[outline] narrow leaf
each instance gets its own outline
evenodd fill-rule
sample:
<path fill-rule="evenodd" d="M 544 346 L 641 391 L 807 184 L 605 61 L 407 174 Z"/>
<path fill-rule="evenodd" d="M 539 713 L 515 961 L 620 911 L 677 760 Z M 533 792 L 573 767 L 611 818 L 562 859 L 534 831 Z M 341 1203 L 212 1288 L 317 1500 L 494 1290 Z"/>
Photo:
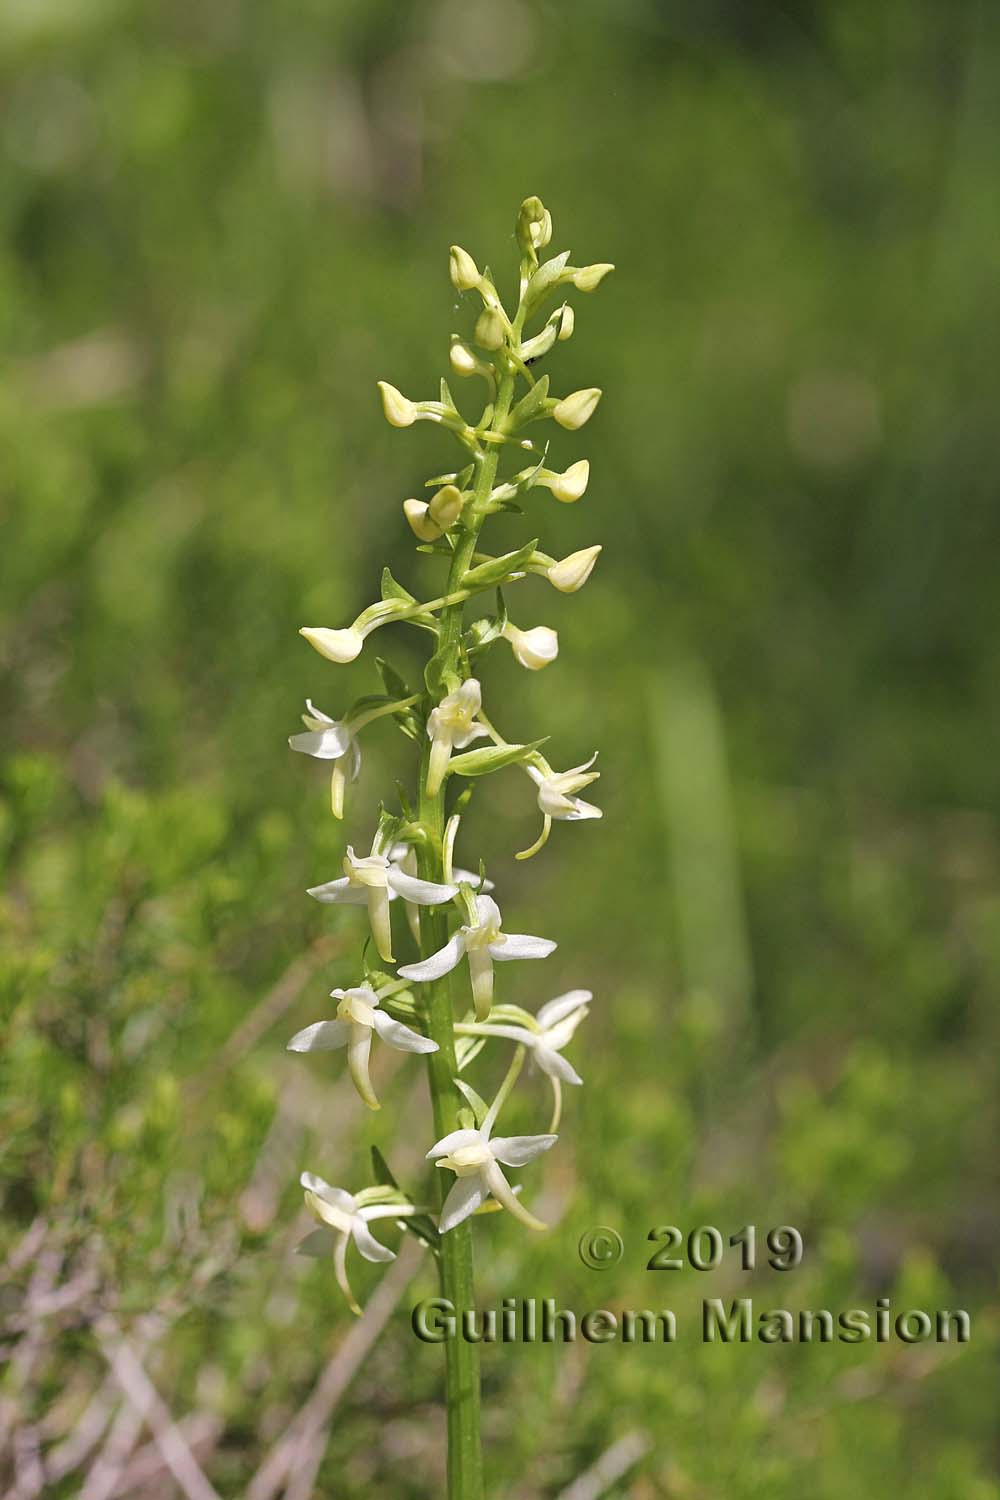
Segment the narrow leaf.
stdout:
<path fill-rule="evenodd" d="M 549 374 L 544 374 L 515 406 L 508 417 L 508 429 L 513 430 L 530 421 L 540 413 L 548 396 L 549 382 Z"/>
<path fill-rule="evenodd" d="M 397 700 L 409 696 L 409 689 L 405 681 L 402 677 L 388 661 L 380 657 L 375 657 L 375 664 L 384 685 L 386 692 L 390 699 Z"/>
<path fill-rule="evenodd" d="M 389 568 L 385 566 L 382 573 L 381 584 L 381 596 L 383 601 L 399 600 L 409 604 L 416 603 L 415 596 L 408 592 L 393 576 Z"/>
<path fill-rule="evenodd" d="M 519 571 L 531 556 L 538 544 L 538 537 L 514 551 L 489 560 L 471 569 L 464 574 L 461 583 L 461 588 L 475 588 L 486 587 L 504 582 L 515 572 Z"/>
<path fill-rule="evenodd" d="M 477 1127 L 481 1127 L 483 1121 L 488 1113 L 488 1106 L 479 1094 L 465 1080 L 455 1079 L 455 1086 L 463 1095 L 471 1106 Z"/>
<path fill-rule="evenodd" d="M 432 1220 L 426 1215 L 413 1215 L 399 1218 L 396 1222 L 398 1227 L 413 1234 L 417 1238 L 424 1243 L 436 1254 L 440 1254 L 440 1235 Z"/>
<path fill-rule="evenodd" d="M 399 1186 L 390 1169 L 384 1157 L 376 1145 L 372 1145 L 371 1150 L 371 1157 L 374 1180 L 376 1185 L 387 1186 L 399 1190 Z"/>
<path fill-rule="evenodd" d="M 454 756 L 449 761 L 449 774 L 458 774 L 468 777 L 477 777 L 526 760 L 549 738 L 543 738 L 526 744 L 484 747 Z"/>

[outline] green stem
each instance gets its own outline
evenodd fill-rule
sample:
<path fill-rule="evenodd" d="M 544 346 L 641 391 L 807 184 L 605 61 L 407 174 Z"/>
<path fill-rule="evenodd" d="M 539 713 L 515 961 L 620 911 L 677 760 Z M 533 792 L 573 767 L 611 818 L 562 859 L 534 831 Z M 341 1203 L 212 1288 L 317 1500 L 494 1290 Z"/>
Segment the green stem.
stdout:
<path fill-rule="evenodd" d="M 482 1500 L 484 1493 L 480 1425 L 479 1345 L 453 1338 L 445 1343 L 448 1446 L 448 1500 Z M 466 1103 L 453 1085 L 457 1071 L 450 981 L 448 976 L 426 986 L 426 1028 L 439 1049 L 427 1056 L 435 1133 L 437 1139 L 458 1128 L 458 1111 Z M 442 1297 L 452 1303 L 458 1316 L 475 1305 L 471 1226 L 468 1221 L 442 1235 L 439 1262 Z M 455 595 L 474 554 L 485 505 L 493 486 L 500 449 L 492 445 L 478 458 L 474 490 L 466 508 L 462 536 L 452 555 L 446 595 Z M 424 743 L 420 772 L 419 817 L 429 837 L 418 846 L 419 876 L 437 882 L 443 881 L 443 837 L 445 821 L 445 786 L 432 797 L 426 791 L 430 741 Z M 464 605 L 459 598 L 443 608 L 440 620 L 439 648 L 446 670 L 457 669 Z M 439 950 L 448 939 L 447 918 L 442 910 L 420 907 L 420 945 L 422 958 Z M 494 429 L 502 425 L 510 409 L 514 385 L 513 369 L 501 375 L 493 421 Z M 441 1171 L 441 1202 L 450 1183 Z"/>

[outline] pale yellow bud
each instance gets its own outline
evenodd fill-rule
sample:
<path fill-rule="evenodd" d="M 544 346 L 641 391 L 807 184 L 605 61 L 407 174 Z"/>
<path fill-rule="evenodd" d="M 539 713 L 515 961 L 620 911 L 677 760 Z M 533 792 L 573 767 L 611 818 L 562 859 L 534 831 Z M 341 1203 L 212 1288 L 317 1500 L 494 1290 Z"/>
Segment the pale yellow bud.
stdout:
<path fill-rule="evenodd" d="M 481 275 L 473 258 L 461 247 L 453 244 L 449 253 L 449 272 L 452 283 L 458 291 L 467 291 L 475 289 L 480 283 Z"/>
<path fill-rule="evenodd" d="M 378 385 L 383 405 L 384 414 L 388 422 L 395 427 L 400 428 L 408 427 L 416 421 L 417 413 L 414 403 L 404 397 L 397 388 L 385 381 L 379 381 Z"/>
<path fill-rule="evenodd" d="M 494 308 L 485 308 L 475 324 L 474 337 L 475 341 L 481 348 L 491 351 L 497 350 L 503 345 L 506 332 L 506 323 L 500 313 Z"/>
<path fill-rule="evenodd" d="M 449 355 L 451 367 L 456 374 L 465 377 L 475 376 L 482 368 L 481 363 L 470 348 L 459 339 L 451 344 Z"/>
<path fill-rule="evenodd" d="M 319 627 L 302 627 L 299 632 L 319 654 L 336 663 L 346 663 L 355 659 L 361 652 L 365 638 L 362 632 L 354 628 L 335 630 Z"/>
<path fill-rule="evenodd" d="M 578 269 L 572 277 L 574 286 L 579 290 L 585 292 L 590 292 L 596 289 L 605 276 L 614 270 L 614 265 L 610 263 L 598 263 Z"/>
<path fill-rule="evenodd" d="M 433 524 L 442 531 L 446 531 L 458 520 L 463 508 L 463 494 L 455 485 L 449 484 L 437 491 L 429 503 L 428 509 L 429 517 Z"/>
<path fill-rule="evenodd" d="M 441 528 L 430 519 L 428 503 L 413 498 L 403 501 L 404 513 L 412 531 L 419 540 L 430 543 L 436 541 L 442 534 Z"/>
<path fill-rule="evenodd" d="M 565 341 L 572 336 L 575 325 L 575 315 L 572 307 L 566 303 L 561 310 L 557 336 L 560 341 Z"/>
<path fill-rule="evenodd" d="M 558 654 L 558 633 L 549 627 L 540 626 L 524 631 L 508 623 L 501 632 L 510 644 L 514 655 L 519 664 L 529 670 L 540 670 L 555 660 Z"/>
<path fill-rule="evenodd" d="M 552 415 L 559 425 L 568 430 L 576 430 L 583 426 L 592 415 L 602 395 L 600 388 L 589 388 L 577 391 L 560 401 L 552 410 Z"/>
<path fill-rule="evenodd" d="M 599 544 L 575 552 L 549 567 L 546 574 L 548 581 L 561 592 L 574 593 L 586 583 L 592 572 L 602 548 Z"/>
<path fill-rule="evenodd" d="M 561 474 L 554 474 L 546 482 L 554 498 L 563 503 L 572 503 L 579 500 L 586 491 L 589 481 L 590 464 L 588 460 L 582 459 L 573 464 Z"/>

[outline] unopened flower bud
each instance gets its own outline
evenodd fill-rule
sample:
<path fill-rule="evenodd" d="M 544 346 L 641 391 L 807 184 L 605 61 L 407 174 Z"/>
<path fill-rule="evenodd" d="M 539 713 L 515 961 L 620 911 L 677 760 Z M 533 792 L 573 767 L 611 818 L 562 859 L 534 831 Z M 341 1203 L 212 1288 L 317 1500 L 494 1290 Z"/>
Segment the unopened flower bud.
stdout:
<path fill-rule="evenodd" d="M 600 388 L 586 388 L 573 393 L 556 404 L 552 411 L 552 415 L 559 425 L 568 430 L 576 430 L 583 426 L 592 415 L 602 395 Z"/>
<path fill-rule="evenodd" d="M 448 484 L 436 492 L 429 503 L 428 510 L 429 519 L 442 532 L 448 530 L 458 519 L 463 509 L 463 494 L 454 484 Z"/>
<path fill-rule="evenodd" d="M 400 428 L 408 427 L 416 421 L 417 413 L 414 403 L 404 397 L 397 388 L 385 381 L 379 381 L 378 385 L 383 405 L 384 414 L 388 422 L 395 427 Z"/>
<path fill-rule="evenodd" d="M 442 534 L 441 528 L 430 519 L 428 503 L 413 498 L 403 501 L 404 513 L 412 531 L 419 540 L 429 543 L 436 541 Z"/>
<path fill-rule="evenodd" d="M 573 553 L 549 567 L 546 574 L 548 581 L 561 592 L 574 593 L 586 583 L 592 572 L 598 556 L 602 549 L 601 545 L 595 545 Z"/>
<path fill-rule="evenodd" d="M 505 320 L 495 308 L 485 308 L 476 322 L 474 333 L 475 342 L 482 348 L 491 351 L 497 350 L 503 345 L 506 332 Z"/>
<path fill-rule="evenodd" d="M 523 200 L 517 222 L 517 238 L 522 251 L 526 254 L 544 247 L 549 243 L 552 233 L 552 223 L 551 216 L 539 198 L 533 195 Z"/>
<path fill-rule="evenodd" d="M 526 631 L 522 631 L 508 622 L 502 632 L 505 639 L 510 643 L 515 657 L 519 664 L 530 670 L 540 670 L 555 660 L 558 654 L 558 639 L 557 632 L 549 627 L 539 626 Z"/>
<path fill-rule="evenodd" d="M 485 368 L 469 346 L 459 339 L 455 339 L 451 344 L 449 357 L 451 366 L 455 373 L 464 377 L 470 377 L 479 373 Z"/>
<path fill-rule="evenodd" d="M 563 503 L 572 503 L 579 500 L 585 492 L 588 486 L 590 466 L 588 460 L 583 459 L 573 463 L 564 473 L 556 473 L 541 481 L 546 484 L 555 499 Z"/>
<path fill-rule="evenodd" d="M 467 291 L 475 289 L 480 283 L 481 275 L 473 258 L 461 247 L 453 244 L 449 253 L 449 272 L 452 283 L 458 291 Z"/>
<path fill-rule="evenodd" d="M 610 263 L 597 263 L 577 270 L 572 278 L 574 286 L 582 292 L 590 292 L 596 289 L 605 276 L 614 269 L 614 265 Z"/>
<path fill-rule="evenodd" d="M 571 337 L 575 326 L 575 317 L 574 310 L 569 304 L 565 304 L 560 311 L 560 317 L 557 336 L 560 341 L 565 341 Z"/>
<path fill-rule="evenodd" d="M 336 663 L 346 663 L 355 659 L 361 652 L 364 641 L 364 634 L 354 627 L 338 630 L 319 627 L 302 627 L 299 632 L 319 654 Z"/>

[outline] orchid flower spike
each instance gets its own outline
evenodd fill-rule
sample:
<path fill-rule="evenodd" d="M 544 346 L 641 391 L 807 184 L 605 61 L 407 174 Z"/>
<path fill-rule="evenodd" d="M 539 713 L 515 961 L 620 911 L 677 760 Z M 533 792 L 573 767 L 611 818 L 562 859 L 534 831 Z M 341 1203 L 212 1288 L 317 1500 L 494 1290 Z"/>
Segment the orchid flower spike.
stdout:
<path fill-rule="evenodd" d="M 540 670 L 555 660 L 558 654 L 558 636 L 556 631 L 546 626 L 538 626 L 523 632 L 508 621 L 502 631 L 503 636 L 510 644 L 514 655 L 519 664 L 529 670 Z"/>
<path fill-rule="evenodd" d="M 426 789 L 429 796 L 435 796 L 440 789 L 453 749 L 462 749 L 471 742 L 488 734 L 488 730 L 476 718 L 482 706 L 481 688 L 478 679 L 470 677 L 463 682 L 457 690 L 446 695 L 427 717 L 427 733 L 432 742 L 427 777 Z"/>
<path fill-rule="evenodd" d="M 334 816 L 343 819 L 345 785 L 348 779 L 353 782 L 358 778 L 361 762 L 360 747 L 350 724 L 347 720 L 337 722 L 315 707 L 311 700 L 306 699 L 307 712 L 301 716 L 308 732 L 290 736 L 288 743 L 292 749 L 319 759 L 333 761 L 331 780 L 331 805 Z M 349 760 L 349 770 L 345 770 L 345 764 Z"/>
<path fill-rule="evenodd" d="M 348 1052 L 348 1069 L 360 1098 L 373 1110 L 381 1108 L 370 1079 L 369 1063 L 373 1032 L 389 1045 L 401 1051 L 422 1054 L 438 1051 L 438 1043 L 412 1030 L 380 1009 L 380 996 L 368 984 L 350 989 L 333 989 L 330 996 L 338 1001 L 337 1019 L 316 1022 L 298 1032 L 287 1044 L 287 1050 L 296 1052 L 329 1051 L 346 1047 Z"/>
<path fill-rule="evenodd" d="M 585 801 L 575 794 L 599 778 L 601 773 L 589 770 L 598 756 L 596 751 L 587 761 L 563 773 L 554 772 L 541 756 L 536 757 L 538 763 L 526 764 L 524 769 L 538 787 L 537 804 L 543 815 L 543 828 L 536 843 L 515 857 L 525 860 L 538 852 L 548 840 L 553 819 L 571 821 L 599 819 L 604 815 L 601 809 Z"/>
<path fill-rule="evenodd" d="M 351 1289 L 346 1272 L 346 1254 L 350 1240 L 365 1259 L 372 1262 L 388 1262 L 395 1259 L 395 1253 L 375 1238 L 367 1227 L 369 1222 L 384 1218 L 397 1219 L 410 1216 L 417 1212 L 416 1206 L 404 1201 L 392 1202 L 386 1201 L 391 1189 L 369 1188 L 355 1196 L 340 1188 L 331 1186 L 321 1178 L 309 1172 L 303 1172 L 300 1178 L 307 1206 L 323 1227 L 314 1231 L 298 1247 L 299 1253 L 320 1257 L 332 1250 L 337 1281 L 352 1311 L 360 1316 L 362 1311 Z"/>
<path fill-rule="evenodd" d="M 452 900 L 459 890 L 454 884 L 439 884 L 423 880 L 407 873 L 379 849 L 377 835 L 370 855 L 359 857 L 349 845 L 343 862 L 344 876 L 308 890 L 308 894 L 320 902 L 339 904 L 367 904 L 372 934 L 378 952 L 385 962 L 394 963 L 389 902 L 395 895 L 418 905 L 440 905 Z"/>
<path fill-rule="evenodd" d="M 456 1227 L 477 1210 L 490 1195 L 528 1227 L 535 1230 L 543 1230 L 548 1227 L 521 1204 L 500 1168 L 500 1164 L 517 1167 L 527 1164 L 552 1146 L 558 1137 L 554 1134 L 489 1138 L 493 1122 L 488 1114 L 481 1128 L 460 1129 L 445 1135 L 427 1152 L 427 1159 L 455 1172 L 457 1180 L 445 1199 L 438 1222 L 439 1231 L 443 1234 Z"/>
<path fill-rule="evenodd" d="M 460 928 L 438 952 L 417 963 L 401 967 L 398 972 L 400 978 L 420 982 L 436 980 L 457 967 L 463 957 L 468 957 L 477 1019 L 484 1021 L 492 1008 L 494 987 L 493 963 L 520 959 L 541 959 L 552 953 L 557 945 L 554 941 L 530 935 L 503 933 L 500 909 L 491 896 L 481 894 L 474 897 L 475 921 Z"/>
<path fill-rule="evenodd" d="M 589 990 L 573 990 L 544 1003 L 533 1018 L 516 1007 L 500 1008 L 502 1018 L 492 1019 L 485 1023 L 459 1023 L 455 1030 L 462 1035 L 485 1037 L 501 1037 L 515 1042 L 528 1049 L 535 1064 L 551 1079 L 554 1098 L 554 1108 L 550 1131 L 557 1129 L 561 1113 L 561 1083 L 580 1085 L 583 1080 L 562 1053 L 588 1012 L 593 996 Z"/>

